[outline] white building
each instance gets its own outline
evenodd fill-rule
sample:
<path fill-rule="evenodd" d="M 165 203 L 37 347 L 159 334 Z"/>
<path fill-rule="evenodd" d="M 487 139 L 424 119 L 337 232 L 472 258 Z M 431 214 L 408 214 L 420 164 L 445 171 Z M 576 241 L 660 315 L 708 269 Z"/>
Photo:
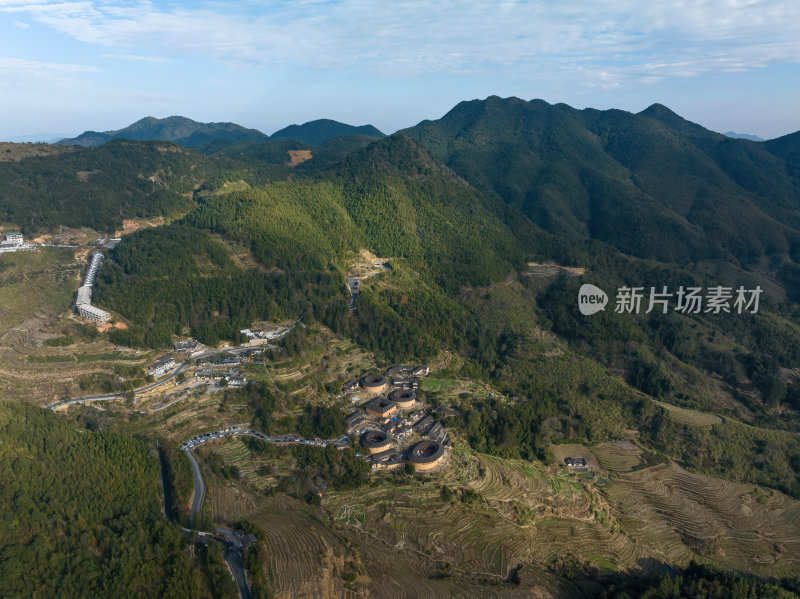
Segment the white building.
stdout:
<path fill-rule="evenodd" d="M 77 291 L 76 304 L 77 311 L 81 317 L 88 319 L 101 324 L 108 322 L 111 318 L 111 314 L 103 310 L 91 305 L 92 293 L 92 286 L 99 268 L 103 260 L 103 254 L 95 251 L 92 255 L 83 284 Z"/>
<path fill-rule="evenodd" d="M 5 239 L 3 243 L 7 244 L 20 245 L 24 244 L 24 238 L 21 232 L 10 232 L 5 235 Z"/>
<path fill-rule="evenodd" d="M 79 315 L 84 318 L 91 320 L 98 323 L 103 324 L 109 321 L 111 317 L 111 314 L 87 303 L 77 305 Z"/>
<path fill-rule="evenodd" d="M 175 360 L 169 356 L 163 356 L 156 360 L 148 370 L 148 374 L 155 376 L 159 376 L 173 369 L 176 365 Z"/>
<path fill-rule="evenodd" d="M 92 290 L 91 285 L 84 285 L 79 288 L 77 294 L 76 305 L 78 306 L 91 304 Z"/>

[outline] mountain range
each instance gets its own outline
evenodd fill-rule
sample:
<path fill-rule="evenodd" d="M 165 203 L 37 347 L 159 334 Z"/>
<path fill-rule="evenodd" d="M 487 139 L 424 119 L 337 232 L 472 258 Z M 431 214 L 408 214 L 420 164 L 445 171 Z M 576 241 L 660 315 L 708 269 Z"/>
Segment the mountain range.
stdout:
<path fill-rule="evenodd" d="M 59 145 L 92 147 L 101 145 L 113 139 L 123 139 L 144 141 L 153 140 L 173 142 L 188 148 L 196 148 L 213 143 L 232 143 L 242 141 L 265 141 L 269 139 L 294 140 L 316 146 L 331 138 L 344 135 L 362 135 L 374 138 L 384 137 L 382 132 L 370 125 L 354 126 L 327 119 L 316 120 L 300 125 L 292 125 L 278 131 L 271 137 L 257 130 L 246 128 L 231 122 L 215 123 L 203 123 L 181 116 L 171 116 L 162 119 L 146 117 L 122 129 L 103 132 L 87 131 L 74 138 L 61 139 L 55 143 Z"/>
<path fill-rule="evenodd" d="M 543 229 L 574 238 L 590 238 L 604 241 L 633 256 L 683 264 L 712 259 L 753 266 L 768 255 L 771 270 L 795 270 L 800 258 L 800 180 L 797 168 L 800 132 L 761 143 L 726 137 L 686 120 L 658 103 L 637 114 L 616 110 L 578 110 L 562 104 L 491 97 L 483 101 L 462 102 L 437 121 L 426 121 L 398 133 L 411 137 L 468 182 L 506 204 L 516 207 Z"/>
<path fill-rule="evenodd" d="M 119 419 L 127 437 L 100 439 L 111 457 L 144 452 L 154 429 L 184 440 L 192 417 L 205 429 L 230 417 L 269 435 L 294 431 L 307 417 L 310 437 L 338 438 L 315 427 L 324 417 L 341 427 L 352 402 L 340 394 L 345 381 L 393 364 L 429 364 L 434 375 L 420 381 L 417 393 L 453 442 L 443 471 L 422 475 L 398 471 L 363 478 L 340 462 L 355 452 L 300 447 L 274 470 L 279 454 L 248 441 L 234 455 L 211 449 L 197 454 L 208 465 L 210 497 L 228 489 L 254 498 L 250 507 L 215 507 L 217 519 L 283 531 L 273 536 L 292 562 L 323 564 L 330 576 L 367 588 L 366 569 L 378 584 L 400 575 L 414 596 L 436 596 L 413 584 L 454 583 L 443 596 L 464 595 L 463 580 L 504 596 L 523 596 L 534 570 L 581 587 L 573 593 L 552 591 L 557 596 L 645 596 L 672 596 L 673 572 L 689 577 L 699 563 L 723 568 L 764 586 L 773 583 L 796 589 L 800 502 L 800 132 L 760 143 L 712 132 L 657 103 L 636 114 L 494 96 L 460 103 L 443 116 L 391 134 L 322 120 L 266 135 L 229 124 L 202 124 L 180 118 L 146 119 L 117 132 L 83 134 L 94 145 L 0 162 L 0 221 L 31 235 L 73 227 L 86 240 L 127 228 L 97 274 L 92 299 L 123 325 L 101 332 L 63 317 L 78 282 L 73 249 L 57 248 L 70 271 L 40 260 L 57 255 L 49 250 L 9 255 L 0 262 L 0 286 L 13 281 L 15 293 L 4 291 L 1 316 L 18 333 L 35 327 L 11 323 L 17 306 L 48 275 L 65 282 L 61 299 L 49 296 L 41 314 L 54 314 L 43 342 L 17 346 L 44 359 L 23 364 L 47 372 L 65 352 L 97 347 L 83 339 L 162 354 L 187 334 L 212 348 L 244 342 L 240 331 L 262 322 L 301 323 L 242 371 L 254 385 L 215 393 L 214 400 L 165 403 L 169 411 Z M 90 418 L 115 419 L 114 409 L 69 411 L 82 433 L 61 430 L 53 413 L 33 426 L 50 438 L 13 427 L 10 462 L 25 438 L 38 443 L 34 458 L 52 460 L 50 445 L 70 448 L 42 472 L 105 472 L 104 455 L 88 442 Z M 677 310 L 678 288 L 762 290 L 757 310 L 746 313 Z M 74 393 L 107 392 L 144 368 L 114 355 L 114 364 L 65 384 Z M 113 497 L 97 503 L 97 522 L 131 532 L 140 522 L 161 521 L 159 501 L 138 502 L 120 523 Z M 51 520 L 36 514 L 37 528 L 15 526 L 21 549 L 6 560 L 9 582 L 30 562 L 37 576 L 59 560 L 43 561 L 28 538 Z M 171 547 L 186 559 L 181 543 L 164 536 L 130 543 L 142 556 L 131 562 L 121 584 L 129 591 L 152 547 Z M 623 577 L 669 570 L 658 595 L 624 591 Z M 578 307 L 579 295 L 587 282 L 608 293 L 608 308 L 587 317 Z M 45 504 L 75 521 L 69 502 L 85 502 L 62 478 Z M 642 288 L 640 311 L 615 310 L 615 289 Z M 24 488 L 13 487 L 2 505 L 16 506 L 37 494 L 36 471 Z M 171 477 L 188 511 L 192 476 L 188 462 Z M 591 472 L 567 471 L 565 457 L 580 455 L 596 461 Z M 647 309 L 649 291 L 666 289 L 670 310 Z M 250 555 L 247 570 L 273 580 L 285 565 L 270 569 Z M 151 498 L 159 493 L 155 460 L 148 469 L 132 473 L 150 480 Z M 70 524 L 64 536 L 84 553 L 93 548 Z M 113 488 L 140 487 L 120 464 Z M 292 546 L 283 540 L 311 531 L 325 536 L 328 549 L 310 536 Z M 401 564 L 409 555 L 434 565 L 426 570 Z M 81 360 L 102 365 L 109 355 L 92 353 Z M 30 274 L 13 271 L 23 259 L 31 260 Z M 263 520 L 266 505 L 277 506 L 274 520 Z M 371 547 L 390 547 L 386 562 Z M 14 411 L 8 421 L 36 418 Z M 306 569 L 294 579 L 320 578 Z M 146 578 L 166 581 L 160 569 Z M 700 586 L 682 596 L 704 596 Z M 20 368 L 16 350 L 8 368 Z M 28 472 L 16 462 L 9 472 Z"/>

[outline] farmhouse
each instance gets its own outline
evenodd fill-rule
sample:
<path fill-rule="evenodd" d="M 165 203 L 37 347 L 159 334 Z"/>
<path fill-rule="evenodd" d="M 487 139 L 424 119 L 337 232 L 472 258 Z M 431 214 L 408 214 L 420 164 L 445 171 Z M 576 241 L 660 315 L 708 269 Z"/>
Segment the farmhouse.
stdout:
<path fill-rule="evenodd" d="M 427 415 L 414 424 L 413 428 L 416 433 L 423 435 L 427 433 L 435 422 L 432 416 Z"/>
<path fill-rule="evenodd" d="M 399 389 L 416 389 L 418 386 L 418 379 L 411 377 L 400 377 L 393 379 L 392 386 Z"/>
<path fill-rule="evenodd" d="M 395 377 L 410 374 L 414 367 L 406 365 L 393 365 L 386 370 L 385 375 L 388 377 Z"/>
<path fill-rule="evenodd" d="M 224 379 L 230 387 L 241 387 L 247 384 L 247 379 L 243 375 L 236 373 L 238 374 L 230 374 L 224 377 Z"/>
<path fill-rule="evenodd" d="M 430 368 L 424 365 L 422 365 L 415 368 L 411 373 L 411 377 L 423 377 L 427 376 L 430 372 Z"/>
<path fill-rule="evenodd" d="M 566 465 L 570 468 L 584 468 L 588 465 L 585 459 L 581 457 L 568 457 L 564 460 Z"/>
<path fill-rule="evenodd" d="M 175 342 L 173 346 L 174 351 L 179 352 L 188 352 L 198 347 L 198 342 L 193 339 L 184 340 Z"/>
<path fill-rule="evenodd" d="M 4 238 L 3 244 L 12 245 L 22 245 L 24 242 L 24 238 L 21 232 L 10 232 L 5 235 L 5 240 Z"/>

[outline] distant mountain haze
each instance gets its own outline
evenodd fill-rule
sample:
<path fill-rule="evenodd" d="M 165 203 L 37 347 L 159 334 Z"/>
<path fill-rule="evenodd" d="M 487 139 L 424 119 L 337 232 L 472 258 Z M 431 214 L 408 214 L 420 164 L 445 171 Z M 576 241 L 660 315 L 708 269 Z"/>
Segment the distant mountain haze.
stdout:
<path fill-rule="evenodd" d="M 745 139 L 757 142 L 761 142 L 765 141 L 765 139 L 755 135 L 742 133 L 738 133 L 733 131 L 728 131 L 723 134 L 732 138 Z"/>
<path fill-rule="evenodd" d="M 234 123 L 202 123 L 180 116 L 172 116 L 161 119 L 146 117 L 124 128 L 114 131 L 99 132 L 87 131 L 75 138 L 62 140 L 56 143 L 60 145 L 72 145 L 93 146 L 102 145 L 111 139 L 120 138 L 144 141 L 154 140 L 175 142 L 186 147 L 195 147 L 207 144 L 219 139 L 232 142 L 248 139 L 265 140 L 269 137 L 256 129 L 248 129 Z"/>
<path fill-rule="evenodd" d="M 357 127 L 327 119 L 316 120 L 300 125 L 292 125 L 277 132 L 271 137 L 255 129 L 248 129 L 232 122 L 203 123 L 181 116 L 171 116 L 163 119 L 146 117 L 122 129 L 102 132 L 87 131 L 74 138 L 61 139 L 57 144 L 90 147 L 102 145 L 112 139 L 124 139 L 144 141 L 156 140 L 173 142 L 185 147 L 196 148 L 216 142 L 264 141 L 272 139 L 294 140 L 316 146 L 332 138 L 344 135 L 361 135 L 373 138 L 384 137 L 383 133 L 371 125 Z"/>

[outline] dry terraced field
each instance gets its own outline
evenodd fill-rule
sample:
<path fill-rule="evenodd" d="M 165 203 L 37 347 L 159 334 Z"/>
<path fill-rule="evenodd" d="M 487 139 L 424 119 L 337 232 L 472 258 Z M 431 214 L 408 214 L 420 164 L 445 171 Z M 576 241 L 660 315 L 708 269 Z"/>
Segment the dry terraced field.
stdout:
<path fill-rule="evenodd" d="M 690 561 L 713 561 L 719 565 L 739 569 L 746 569 L 768 576 L 797 573 L 800 567 L 800 503 L 775 491 L 726 481 L 718 478 L 690 473 L 674 464 L 667 464 L 621 475 L 607 487 L 606 492 L 623 530 L 633 539 L 652 548 L 667 561 L 678 566 L 684 566 Z"/>

